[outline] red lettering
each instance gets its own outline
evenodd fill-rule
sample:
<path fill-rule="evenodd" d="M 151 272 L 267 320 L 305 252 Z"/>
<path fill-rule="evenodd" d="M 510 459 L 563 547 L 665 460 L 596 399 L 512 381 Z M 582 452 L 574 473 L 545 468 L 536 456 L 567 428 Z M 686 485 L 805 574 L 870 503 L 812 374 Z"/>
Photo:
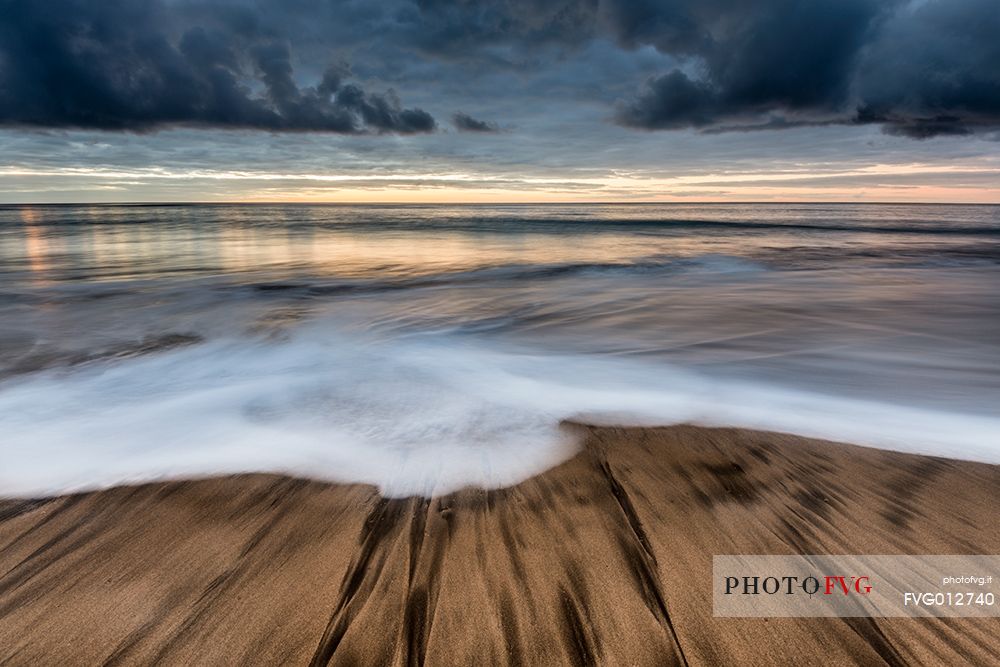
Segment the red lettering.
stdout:
<path fill-rule="evenodd" d="M 846 581 L 844 576 L 825 576 L 825 595 L 832 595 L 838 584 L 840 589 L 842 590 L 845 595 L 849 594 L 850 588 Z"/>

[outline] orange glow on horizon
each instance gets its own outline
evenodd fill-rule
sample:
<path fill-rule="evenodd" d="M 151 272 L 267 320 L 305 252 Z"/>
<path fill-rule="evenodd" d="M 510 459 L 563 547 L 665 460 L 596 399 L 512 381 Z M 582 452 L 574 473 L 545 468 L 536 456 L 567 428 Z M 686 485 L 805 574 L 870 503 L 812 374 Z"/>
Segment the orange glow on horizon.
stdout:
<path fill-rule="evenodd" d="M 859 189 L 835 188 L 811 190 L 751 187 L 729 188 L 725 194 L 689 192 L 683 194 L 638 192 L 626 193 L 619 191 L 603 193 L 599 189 L 585 194 L 532 190 L 470 189 L 443 190 L 438 188 L 417 189 L 409 188 L 392 189 L 276 191 L 271 189 L 242 194 L 237 198 L 215 198 L 210 201 L 227 202 L 281 203 L 408 204 L 457 204 L 632 203 L 725 203 L 729 202 L 790 203 L 945 203 L 1000 204 L 1000 189 L 981 189 L 934 186 L 888 187 L 874 185 Z"/>
<path fill-rule="evenodd" d="M 339 173 L 293 173 L 258 171 L 200 170 L 172 170 L 156 167 L 129 170 L 73 167 L 37 169 L 0 165 L 0 177 L 26 178 L 43 185 L 49 201 L 90 202 L 214 202 L 455 204 L 659 202 L 663 203 L 792 202 L 1000 203 L 1000 167 L 992 160 L 979 160 L 963 165 L 941 164 L 874 164 L 846 168 L 834 164 L 792 165 L 760 170 L 745 169 L 671 175 L 637 171 L 570 172 L 565 174 L 522 175 L 459 172 Z"/>

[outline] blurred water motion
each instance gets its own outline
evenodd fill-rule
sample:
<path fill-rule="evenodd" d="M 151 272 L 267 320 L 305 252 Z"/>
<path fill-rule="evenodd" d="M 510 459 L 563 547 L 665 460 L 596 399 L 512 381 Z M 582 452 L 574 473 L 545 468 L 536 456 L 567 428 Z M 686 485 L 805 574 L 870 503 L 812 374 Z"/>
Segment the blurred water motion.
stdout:
<path fill-rule="evenodd" d="M 433 485 L 510 483 L 559 458 L 557 420 L 575 416 L 651 422 L 683 419 L 785 429 L 981 459 L 1000 459 L 1000 431 L 994 430 L 1000 401 L 1000 207 L 883 205 L 293 206 L 65 206 L 0 208 L 0 426 L 7 435 L 0 483 L 30 491 L 150 475 L 303 466 L 337 478 L 361 479 L 407 492 Z M 71 473 L 42 459 L 67 449 L 95 462 Z M 138 437 L 180 418 L 185 428 L 158 440 Z M 181 405 L 183 397 L 212 397 L 212 416 Z"/>

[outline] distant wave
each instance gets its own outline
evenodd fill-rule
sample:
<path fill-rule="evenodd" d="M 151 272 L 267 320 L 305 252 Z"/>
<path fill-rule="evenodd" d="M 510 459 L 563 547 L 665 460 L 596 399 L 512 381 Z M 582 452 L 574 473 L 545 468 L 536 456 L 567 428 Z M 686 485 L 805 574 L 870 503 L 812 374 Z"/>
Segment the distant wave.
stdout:
<path fill-rule="evenodd" d="M 785 221 L 744 219 L 734 220 L 698 218 L 610 217 L 571 216 L 561 217 L 525 216 L 479 216 L 471 214 L 466 217 L 405 216 L 397 217 L 373 216 L 362 211 L 358 215 L 343 219 L 313 218 L 289 219 L 273 222 L 258 218 L 252 219 L 213 220 L 210 224 L 244 226 L 253 229 L 279 228 L 292 232 L 314 230 L 355 232 L 364 231 L 420 232 L 430 230 L 480 233 L 585 232 L 618 231 L 623 229 L 676 231 L 731 230 L 742 232 L 765 231 L 838 232 L 884 234 L 949 235 L 1000 237 L 1000 220 L 979 224 L 970 220 L 944 222 L 919 218 L 882 223 L 873 220 L 817 219 L 796 219 Z M 136 215 L 82 219 L 68 214 L 63 217 L 53 217 L 46 220 L 46 227 L 172 225 L 180 227 L 197 223 L 183 218 L 167 222 L 161 217 Z M 15 217 L 11 222 L 20 224 Z"/>
<path fill-rule="evenodd" d="M 645 261 L 614 263 L 591 262 L 542 264 L 535 265 L 525 264 L 505 265 L 465 271 L 455 271 L 410 278 L 338 280 L 327 282 L 287 281 L 255 283 L 237 287 L 265 294 L 272 293 L 285 295 L 295 293 L 305 296 L 323 296 L 357 294 L 431 287 L 498 283 L 588 274 L 597 275 L 638 275 L 662 272 L 702 271 L 712 273 L 754 272 L 766 270 L 765 266 L 744 258 L 724 255 L 704 255 L 690 258 L 651 258 Z"/>
<path fill-rule="evenodd" d="M 444 222 L 436 220 L 431 223 L 434 229 L 473 231 L 561 231 L 583 231 L 598 232 L 605 229 L 610 231 L 619 229 L 704 230 L 781 231 L 838 232 L 892 234 L 1000 236 L 1000 223 L 993 225 L 972 225 L 965 223 L 951 223 L 943 224 L 927 221 L 915 221 L 911 223 L 881 224 L 867 222 L 849 223 L 839 220 L 835 222 L 809 222 L 805 221 L 777 222 L 746 220 L 611 218 L 604 219 L 540 218 L 491 218 L 487 220 L 451 221 Z M 358 221 L 347 224 L 352 228 L 358 225 L 370 225 L 375 229 L 387 229 L 386 221 Z M 412 228 L 409 224 L 390 223 L 393 230 Z"/>
<path fill-rule="evenodd" d="M 828 223 L 775 223 L 748 221 L 693 220 L 687 221 L 667 220 L 657 221 L 622 221 L 622 224 L 638 226 L 650 225 L 677 228 L 703 229 L 704 228 L 769 230 L 853 232 L 885 234 L 971 235 L 1000 236 L 1000 226 L 938 225 L 933 226 L 923 223 L 908 225 L 899 224 L 891 225 Z M 617 220 L 609 224 L 618 224 Z"/>

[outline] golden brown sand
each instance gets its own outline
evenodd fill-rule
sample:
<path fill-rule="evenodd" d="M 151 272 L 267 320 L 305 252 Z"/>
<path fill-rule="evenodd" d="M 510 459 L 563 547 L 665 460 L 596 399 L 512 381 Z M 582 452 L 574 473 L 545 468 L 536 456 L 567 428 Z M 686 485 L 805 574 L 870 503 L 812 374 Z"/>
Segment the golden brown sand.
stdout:
<path fill-rule="evenodd" d="M 713 619 L 710 557 L 726 553 L 1000 553 L 1000 467 L 907 455 L 766 433 L 682 426 L 657 429 L 595 428 L 568 424 L 582 435 L 584 449 L 566 463 L 510 489 L 468 490 L 435 499 L 383 499 L 371 487 L 336 485 L 265 475 L 154 484 L 34 501 L 0 501 L 0 665 L 155 664 L 312 664 L 377 665 L 600 664 L 604 665 L 735 664 L 1000 664 L 1000 619 Z"/>

